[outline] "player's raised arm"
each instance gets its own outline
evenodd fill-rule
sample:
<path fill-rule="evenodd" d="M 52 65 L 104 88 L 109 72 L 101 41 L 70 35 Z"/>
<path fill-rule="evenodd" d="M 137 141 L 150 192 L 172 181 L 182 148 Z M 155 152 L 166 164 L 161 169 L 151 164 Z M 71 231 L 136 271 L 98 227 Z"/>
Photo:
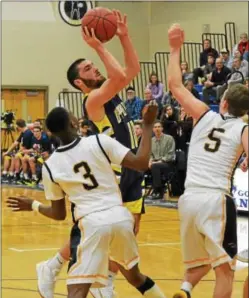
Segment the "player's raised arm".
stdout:
<path fill-rule="evenodd" d="M 180 68 L 180 49 L 184 41 L 184 32 L 178 24 L 174 24 L 168 31 L 168 35 L 170 47 L 170 54 L 168 70 L 167 77 L 168 75 L 168 82 L 169 88 L 176 99 L 180 104 L 185 109 L 186 113 L 190 114 L 193 118 L 197 120 L 209 109 L 208 106 L 193 96 L 192 93 L 187 90 L 182 83 L 182 76 Z"/>
<path fill-rule="evenodd" d="M 88 30 L 86 26 L 82 32 L 83 38 L 86 43 L 95 50 L 100 58 L 104 64 L 107 74 L 107 78 L 103 84 L 99 88 L 92 90 L 89 94 L 88 99 L 86 105 L 89 116 L 93 121 L 97 121 L 101 120 L 103 112 L 98 114 L 97 111 L 102 108 L 103 110 L 103 105 L 107 102 L 112 98 L 126 86 L 127 79 L 125 72 L 123 68 L 120 64 L 113 56 L 96 37 L 92 28 L 91 34 Z"/>
<path fill-rule="evenodd" d="M 138 57 L 135 49 L 132 43 L 131 39 L 129 35 L 127 21 L 127 17 L 126 15 L 122 16 L 119 10 L 113 10 L 113 12 L 116 16 L 117 18 L 117 22 L 118 26 L 116 35 L 119 37 L 124 53 L 125 63 L 125 69 L 124 69 L 126 77 L 126 84 L 128 84 L 137 76 L 140 71 L 140 66 Z"/>

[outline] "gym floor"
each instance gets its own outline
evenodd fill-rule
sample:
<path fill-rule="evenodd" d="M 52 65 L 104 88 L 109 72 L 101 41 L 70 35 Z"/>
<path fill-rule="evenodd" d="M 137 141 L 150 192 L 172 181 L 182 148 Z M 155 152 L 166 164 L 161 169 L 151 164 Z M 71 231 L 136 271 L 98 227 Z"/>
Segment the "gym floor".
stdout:
<path fill-rule="evenodd" d="M 71 226 L 71 221 L 69 208 L 68 204 L 68 217 L 66 221 L 62 222 L 55 222 L 32 212 L 14 213 L 6 207 L 5 201 L 8 196 L 15 195 L 24 195 L 45 202 L 44 193 L 41 191 L 26 189 L 19 189 L 4 187 L 2 189 L 2 298 L 33 298 L 38 297 L 35 267 L 36 263 L 49 258 L 55 254 L 60 246 L 68 239 Z M 179 288 L 184 270 L 181 258 L 179 230 L 179 222 L 177 210 L 154 207 L 147 207 L 147 214 L 142 218 L 141 230 L 138 238 L 141 260 L 141 268 L 142 272 L 152 277 L 157 283 L 168 297 L 172 297 L 173 292 Z M 214 285 L 214 274 L 212 271 L 197 287 L 193 293 L 193 298 L 211 298 Z M 118 294 L 117 298 L 137 298 L 142 296 L 129 285 L 119 273 L 115 283 L 116 290 Z M 233 298 L 242 298 L 242 293 L 243 283 L 248 273 L 248 269 L 244 268 L 236 273 L 235 277 Z M 239 228 L 239 242 L 242 243 L 242 248 L 246 248 L 248 236 L 248 217 L 239 218 L 238 230 Z M 65 266 L 56 286 L 54 298 L 66 297 L 66 288 L 65 283 L 67 266 Z"/>

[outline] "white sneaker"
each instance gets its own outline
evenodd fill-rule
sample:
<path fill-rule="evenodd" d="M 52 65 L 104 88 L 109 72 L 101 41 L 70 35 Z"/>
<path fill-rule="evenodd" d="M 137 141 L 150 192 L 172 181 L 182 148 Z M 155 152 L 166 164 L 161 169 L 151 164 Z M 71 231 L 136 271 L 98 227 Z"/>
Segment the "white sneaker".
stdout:
<path fill-rule="evenodd" d="M 90 288 L 90 291 L 89 291 L 91 295 L 95 298 L 113 298 L 118 297 L 115 295 L 114 288 L 113 286 L 107 286 L 109 287 L 99 288 Z"/>
<path fill-rule="evenodd" d="M 56 280 L 56 271 L 52 271 L 47 265 L 48 261 L 44 261 L 36 265 L 37 276 L 38 280 L 38 289 L 40 294 L 42 298 L 53 298 L 54 296 L 54 291 Z"/>

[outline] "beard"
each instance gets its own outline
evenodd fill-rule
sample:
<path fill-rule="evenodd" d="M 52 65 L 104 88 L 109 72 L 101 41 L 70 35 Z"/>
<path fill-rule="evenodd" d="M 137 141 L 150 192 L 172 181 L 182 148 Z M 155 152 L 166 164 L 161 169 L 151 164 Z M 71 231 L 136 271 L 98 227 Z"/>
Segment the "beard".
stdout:
<path fill-rule="evenodd" d="M 87 87 L 91 89 L 96 89 L 101 87 L 104 82 L 105 82 L 106 78 L 105 78 L 101 76 L 101 78 L 97 80 L 88 80 L 82 79 L 82 80 Z"/>

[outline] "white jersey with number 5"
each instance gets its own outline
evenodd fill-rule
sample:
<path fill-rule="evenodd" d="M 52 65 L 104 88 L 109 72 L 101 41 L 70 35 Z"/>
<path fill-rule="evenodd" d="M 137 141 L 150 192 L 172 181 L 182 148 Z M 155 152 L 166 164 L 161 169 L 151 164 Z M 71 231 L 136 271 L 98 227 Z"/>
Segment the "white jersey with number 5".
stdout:
<path fill-rule="evenodd" d="M 209 110 L 200 118 L 193 130 L 189 150 L 187 174 L 185 185 L 186 190 L 191 189 L 216 189 L 226 193 L 231 193 L 232 177 L 238 160 L 243 151 L 242 143 L 241 139 L 243 131 L 246 126 L 241 118 L 232 117 L 231 115 L 221 115 Z"/>
<path fill-rule="evenodd" d="M 97 136 L 91 136 L 87 138 L 79 138 L 67 146 L 59 147 L 44 164 L 43 169 L 43 180 L 45 195 L 48 200 L 59 200 L 65 197 L 65 193 L 71 202 L 75 204 L 74 216 L 76 220 L 88 214 L 108 209 L 117 206 L 122 206 L 122 200 L 117 181 L 111 166 L 111 162 L 120 165 L 130 149 L 126 148 L 115 140 L 105 135 L 99 135 Z"/>

